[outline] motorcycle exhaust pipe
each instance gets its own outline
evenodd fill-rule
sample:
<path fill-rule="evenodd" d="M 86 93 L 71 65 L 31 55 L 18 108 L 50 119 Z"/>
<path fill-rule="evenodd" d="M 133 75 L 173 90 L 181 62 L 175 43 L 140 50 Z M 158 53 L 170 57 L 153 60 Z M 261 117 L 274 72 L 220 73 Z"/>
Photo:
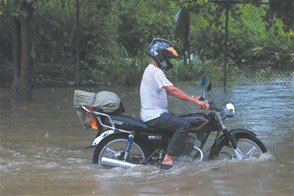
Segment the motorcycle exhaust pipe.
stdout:
<path fill-rule="evenodd" d="M 119 160 L 103 157 L 102 158 L 100 164 L 100 165 L 110 167 L 119 167 L 128 169 L 136 166 L 136 164 L 133 164 L 125 161 Z"/>

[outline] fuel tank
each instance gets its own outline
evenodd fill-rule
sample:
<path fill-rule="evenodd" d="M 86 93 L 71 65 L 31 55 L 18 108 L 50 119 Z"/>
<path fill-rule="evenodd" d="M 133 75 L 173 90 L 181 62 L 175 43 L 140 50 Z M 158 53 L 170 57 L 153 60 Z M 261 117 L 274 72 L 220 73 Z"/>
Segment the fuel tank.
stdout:
<path fill-rule="evenodd" d="M 209 121 L 209 117 L 204 113 L 191 113 L 193 114 L 188 114 L 180 116 L 180 117 L 184 118 L 188 120 L 192 123 L 192 130 L 197 130 L 201 128 L 206 125 Z"/>

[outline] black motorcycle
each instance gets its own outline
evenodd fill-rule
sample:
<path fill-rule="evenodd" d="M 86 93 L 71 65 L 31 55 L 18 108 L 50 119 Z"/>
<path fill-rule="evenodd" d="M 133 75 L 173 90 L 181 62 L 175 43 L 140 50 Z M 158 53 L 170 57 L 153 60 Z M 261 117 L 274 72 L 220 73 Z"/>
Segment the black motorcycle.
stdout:
<path fill-rule="evenodd" d="M 147 125 L 138 118 L 129 116 L 125 116 L 121 114 L 109 114 L 104 112 L 92 110 L 84 106 L 80 106 L 79 111 L 83 111 L 94 117 L 91 123 L 98 129 L 98 133 L 91 146 L 95 148 L 92 160 L 93 163 L 109 167 L 117 167 L 128 168 L 133 167 L 139 164 L 148 164 L 159 165 L 162 161 L 172 135 L 163 131 L 154 129 Z M 206 100 L 205 93 L 211 90 L 211 81 L 204 93 L 202 99 L 207 101 L 210 105 L 210 110 L 202 112 L 196 112 L 180 116 L 192 122 L 192 126 L 189 135 L 185 142 L 185 148 L 181 156 L 201 161 L 207 153 L 207 159 L 235 159 L 240 160 L 254 158 L 259 158 L 262 154 L 267 152 L 265 145 L 261 142 L 253 132 L 245 129 L 236 129 L 228 130 L 223 121 L 229 117 L 233 117 L 235 113 L 235 109 L 233 103 L 226 103 L 221 109 L 217 108 L 212 100 Z M 201 83 L 205 89 L 206 81 L 205 78 Z"/>

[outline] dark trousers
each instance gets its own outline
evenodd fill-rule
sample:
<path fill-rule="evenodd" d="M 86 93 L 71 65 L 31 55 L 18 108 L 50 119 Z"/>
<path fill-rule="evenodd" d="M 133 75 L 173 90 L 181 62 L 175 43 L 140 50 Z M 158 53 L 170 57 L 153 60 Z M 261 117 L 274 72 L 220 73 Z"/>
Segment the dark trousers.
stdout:
<path fill-rule="evenodd" d="M 180 155 L 184 149 L 185 145 L 185 140 L 187 139 L 191 124 L 189 121 L 169 113 L 163 113 L 161 116 L 155 119 L 145 122 L 148 126 L 167 132 L 170 132 L 174 133 L 167 149 L 167 154 L 173 156 L 180 156 Z"/>

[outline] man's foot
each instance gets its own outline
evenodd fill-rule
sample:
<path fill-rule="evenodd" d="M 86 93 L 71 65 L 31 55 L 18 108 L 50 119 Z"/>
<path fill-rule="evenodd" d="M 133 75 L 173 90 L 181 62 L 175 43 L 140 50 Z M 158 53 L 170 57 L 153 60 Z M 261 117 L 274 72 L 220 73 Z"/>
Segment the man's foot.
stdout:
<path fill-rule="evenodd" d="M 167 154 L 166 154 L 164 158 L 164 159 L 160 165 L 160 169 L 169 169 L 173 167 L 173 157 Z"/>

